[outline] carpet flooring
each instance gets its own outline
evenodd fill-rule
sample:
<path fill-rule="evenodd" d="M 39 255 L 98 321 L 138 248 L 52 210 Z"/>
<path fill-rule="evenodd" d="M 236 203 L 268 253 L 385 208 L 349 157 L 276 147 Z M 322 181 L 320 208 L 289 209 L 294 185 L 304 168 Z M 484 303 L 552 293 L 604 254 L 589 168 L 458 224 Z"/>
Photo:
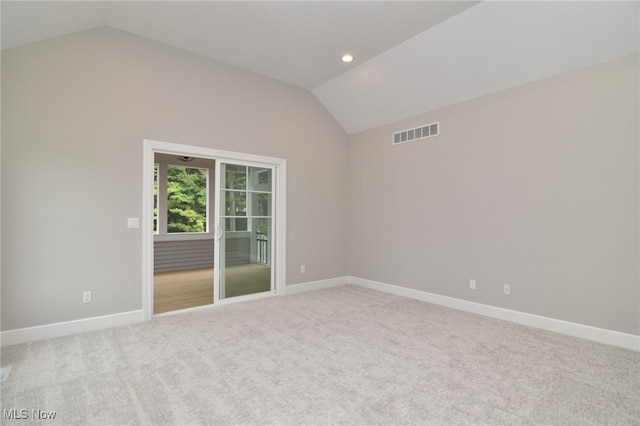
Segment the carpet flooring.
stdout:
<path fill-rule="evenodd" d="M 159 318 L 149 322 L 2 348 L 1 366 L 13 366 L 9 378 L 0 385 L 4 424 L 92 425 L 115 424 L 183 425 L 194 424 L 313 424 L 440 424 L 526 424 L 605 424 L 636 425 L 640 423 L 640 353 L 492 319 L 350 285 L 323 290 L 223 306 Z M 44 421 L 33 419 L 34 410 L 55 411 L 55 418 Z M 7 419 L 7 413 L 20 413 L 24 409 L 29 418 L 22 420 Z"/>

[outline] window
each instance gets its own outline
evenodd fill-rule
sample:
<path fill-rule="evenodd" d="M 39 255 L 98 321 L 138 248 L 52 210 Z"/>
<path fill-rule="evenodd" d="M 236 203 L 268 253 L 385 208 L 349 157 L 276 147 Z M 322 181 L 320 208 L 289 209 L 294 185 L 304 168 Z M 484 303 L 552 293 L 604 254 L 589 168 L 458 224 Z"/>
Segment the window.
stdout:
<path fill-rule="evenodd" d="M 225 222 L 225 230 L 231 232 L 254 231 L 267 234 L 271 216 L 271 170 L 237 165 L 227 164 L 224 169 L 224 188 L 223 192 L 225 199 L 221 206 L 221 214 Z"/>
<path fill-rule="evenodd" d="M 225 230 L 230 231 L 248 231 L 247 210 L 247 167 L 243 166 L 230 165 L 226 165 L 225 170 L 225 199 L 223 216 L 225 216 Z"/>
<path fill-rule="evenodd" d="M 191 233 L 208 233 L 208 169 L 156 163 L 154 167 L 154 234 Z M 166 216 L 158 214 L 160 208 L 166 208 Z M 167 198 L 160 200 L 161 196 Z"/>

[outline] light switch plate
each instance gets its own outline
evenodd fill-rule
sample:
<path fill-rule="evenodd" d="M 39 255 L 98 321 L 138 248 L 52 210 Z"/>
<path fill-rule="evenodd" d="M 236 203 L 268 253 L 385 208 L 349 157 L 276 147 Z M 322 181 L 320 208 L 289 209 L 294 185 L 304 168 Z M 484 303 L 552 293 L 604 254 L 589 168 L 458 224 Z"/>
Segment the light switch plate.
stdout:
<path fill-rule="evenodd" d="M 140 223 L 139 218 L 128 218 L 128 228 L 132 228 L 131 229 L 140 227 Z"/>

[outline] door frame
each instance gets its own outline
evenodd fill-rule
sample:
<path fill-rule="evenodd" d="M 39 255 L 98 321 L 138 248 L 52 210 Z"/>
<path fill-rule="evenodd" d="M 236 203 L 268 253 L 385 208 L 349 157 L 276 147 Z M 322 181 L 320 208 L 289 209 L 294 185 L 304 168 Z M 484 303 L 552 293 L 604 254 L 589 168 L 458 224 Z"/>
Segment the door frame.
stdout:
<path fill-rule="evenodd" d="M 284 294 L 286 282 L 286 160 L 281 158 L 269 157 L 166 142 L 145 139 L 143 143 L 143 201 L 141 222 L 143 243 L 142 258 L 142 291 L 143 311 L 145 322 L 153 318 L 153 271 L 154 251 L 153 214 L 153 181 L 154 157 L 156 153 L 186 156 L 210 159 L 217 161 L 230 162 L 236 161 L 268 165 L 273 167 L 273 201 L 275 230 L 272 235 L 275 246 L 272 259 L 272 267 L 274 271 L 274 283 L 272 292 L 259 294 L 249 299 L 265 297 Z M 216 306 L 248 300 L 244 297 L 238 300 L 226 299 L 216 301 Z"/>

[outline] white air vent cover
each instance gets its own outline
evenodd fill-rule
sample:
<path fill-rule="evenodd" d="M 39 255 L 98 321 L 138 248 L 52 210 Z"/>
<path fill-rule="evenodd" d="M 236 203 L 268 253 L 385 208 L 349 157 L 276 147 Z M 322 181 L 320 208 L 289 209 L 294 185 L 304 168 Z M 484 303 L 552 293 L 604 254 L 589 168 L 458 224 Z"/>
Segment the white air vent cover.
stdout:
<path fill-rule="evenodd" d="M 397 132 L 393 134 L 393 144 L 400 144 L 426 138 L 434 137 L 439 135 L 439 121 L 434 123 L 426 124 L 422 126 Z"/>

